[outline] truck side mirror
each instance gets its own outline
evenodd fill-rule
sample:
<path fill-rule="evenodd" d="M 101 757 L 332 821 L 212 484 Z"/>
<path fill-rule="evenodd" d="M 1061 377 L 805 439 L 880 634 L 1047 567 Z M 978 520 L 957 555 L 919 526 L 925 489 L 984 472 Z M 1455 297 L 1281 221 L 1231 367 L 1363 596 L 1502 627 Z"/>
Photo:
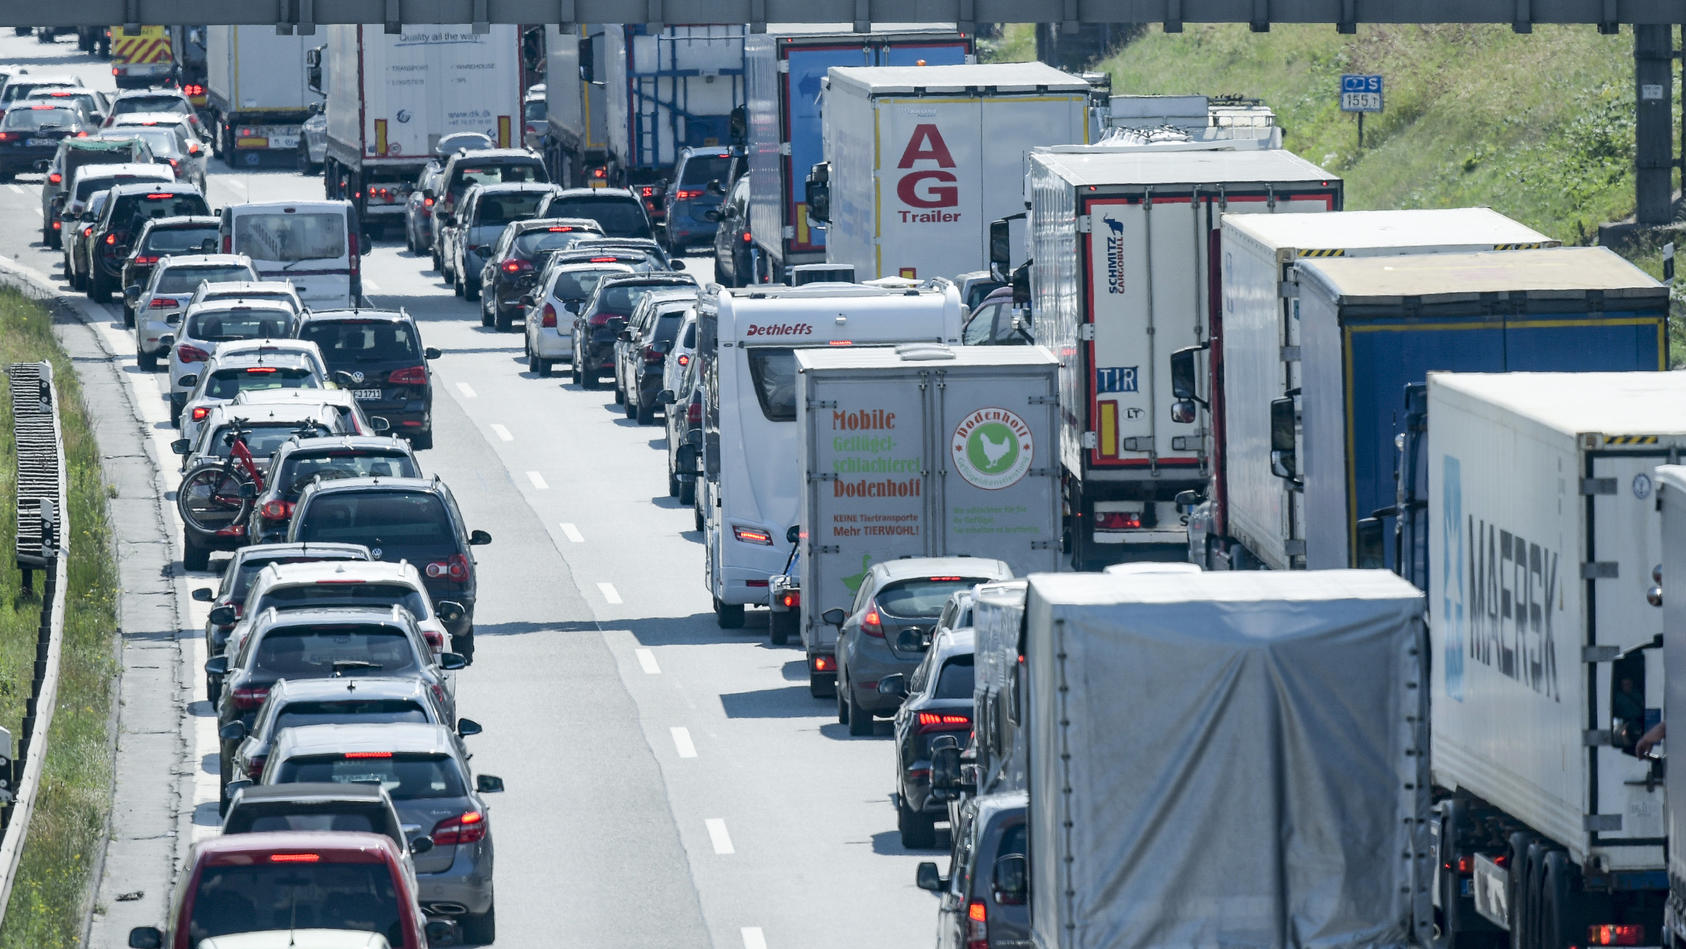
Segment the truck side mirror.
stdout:
<path fill-rule="evenodd" d="M 1356 546 L 1353 552 L 1353 562 L 1358 569 L 1385 569 L 1386 565 L 1384 528 L 1382 519 L 1377 515 L 1358 520 L 1356 527 Z"/>
<path fill-rule="evenodd" d="M 991 221 L 989 228 L 989 258 L 992 274 L 1007 274 L 1012 268 L 1011 256 L 1010 223 L 1005 218 Z"/>
<path fill-rule="evenodd" d="M 1193 423 L 1197 417 L 1197 406 L 1195 401 L 1191 399 L 1180 399 L 1172 403 L 1170 410 L 1170 417 L 1173 422 L 1181 424 Z"/>
<path fill-rule="evenodd" d="M 323 47 L 317 47 L 306 50 L 305 55 L 305 61 L 307 76 L 307 85 L 313 92 L 324 94 L 322 87 L 321 55 Z"/>
<path fill-rule="evenodd" d="M 935 862 L 926 861 L 918 864 L 916 871 L 916 884 L 920 889 L 932 892 L 941 892 L 945 885 Z"/>
<path fill-rule="evenodd" d="M 829 223 L 830 198 L 829 189 L 829 162 L 820 162 L 812 167 L 806 178 L 805 185 L 805 201 L 807 205 L 809 217 L 820 223 Z"/>
<path fill-rule="evenodd" d="M 1003 905 L 1023 905 L 1026 897 L 1026 857 L 1022 854 L 1008 854 L 998 859 L 994 866 L 992 884 L 994 898 L 997 903 Z"/>
<path fill-rule="evenodd" d="M 1198 401 L 1198 384 L 1195 361 L 1196 354 L 1206 347 L 1194 346 L 1176 350 L 1170 356 L 1170 365 L 1172 385 L 1172 393 L 1175 399 Z"/>
<path fill-rule="evenodd" d="M 1296 411 L 1293 397 L 1273 400 L 1270 404 L 1271 463 L 1273 475 L 1291 481 L 1299 476 L 1295 452 Z"/>
<path fill-rule="evenodd" d="M 579 78 L 584 83 L 594 83 L 593 41 L 587 37 L 578 40 L 578 48 Z"/>

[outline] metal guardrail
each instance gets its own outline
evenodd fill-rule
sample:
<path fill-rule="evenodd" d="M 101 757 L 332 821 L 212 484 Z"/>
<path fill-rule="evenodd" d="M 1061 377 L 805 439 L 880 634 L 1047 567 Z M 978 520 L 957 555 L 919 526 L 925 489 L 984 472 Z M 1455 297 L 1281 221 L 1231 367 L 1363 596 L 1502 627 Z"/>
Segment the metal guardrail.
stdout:
<path fill-rule="evenodd" d="M 0 804 L 6 805 L 0 813 L 0 918 L 7 908 L 40 783 L 58 685 L 58 669 L 63 637 L 67 567 L 64 548 L 67 485 L 62 438 L 50 363 L 17 363 L 6 368 L 12 398 L 17 467 L 16 562 L 23 574 L 23 590 L 33 590 L 33 572 L 40 571 L 44 578 L 31 685 L 20 729 L 21 739 L 14 755 L 10 730 L 0 729 Z"/>

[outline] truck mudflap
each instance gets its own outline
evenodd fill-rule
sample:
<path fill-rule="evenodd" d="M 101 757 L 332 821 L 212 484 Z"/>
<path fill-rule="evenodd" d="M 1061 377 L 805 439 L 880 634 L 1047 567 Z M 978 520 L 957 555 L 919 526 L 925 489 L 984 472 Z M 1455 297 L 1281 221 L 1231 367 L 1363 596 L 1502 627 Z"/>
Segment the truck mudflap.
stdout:
<path fill-rule="evenodd" d="M 1473 856 L 1473 875 L 1463 884 L 1471 887 L 1476 911 L 1483 917 L 1501 929 L 1508 930 L 1509 908 L 1509 872 L 1503 856 L 1493 857 L 1478 853 Z"/>

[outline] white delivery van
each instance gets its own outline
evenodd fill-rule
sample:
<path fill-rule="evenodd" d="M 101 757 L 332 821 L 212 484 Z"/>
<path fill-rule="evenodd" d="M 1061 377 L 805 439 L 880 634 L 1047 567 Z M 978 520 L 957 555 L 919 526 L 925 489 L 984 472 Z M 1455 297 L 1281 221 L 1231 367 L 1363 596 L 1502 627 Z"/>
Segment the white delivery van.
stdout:
<path fill-rule="evenodd" d="M 769 576 L 783 572 L 789 552 L 786 531 L 797 524 L 803 481 L 798 452 L 795 350 L 803 348 L 926 342 L 958 344 L 963 311 L 956 288 L 941 279 L 902 290 L 841 283 L 812 283 L 797 287 L 763 287 L 734 290 L 712 287 L 702 296 L 699 311 L 699 342 L 704 384 L 705 576 L 720 627 L 741 627 L 746 603 L 767 604 Z"/>
<path fill-rule="evenodd" d="M 359 228 L 353 205 L 345 200 L 232 204 L 223 209 L 220 230 L 222 251 L 247 255 L 262 278 L 291 281 L 303 303 L 314 310 L 355 307 L 361 299 Z"/>

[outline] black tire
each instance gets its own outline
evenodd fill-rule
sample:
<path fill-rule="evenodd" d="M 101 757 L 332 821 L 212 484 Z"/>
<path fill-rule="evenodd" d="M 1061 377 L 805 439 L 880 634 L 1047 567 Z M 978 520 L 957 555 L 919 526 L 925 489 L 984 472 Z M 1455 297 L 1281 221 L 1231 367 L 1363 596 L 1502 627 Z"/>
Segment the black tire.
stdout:
<path fill-rule="evenodd" d="M 465 943 L 475 945 L 484 945 L 494 943 L 496 935 L 495 905 L 487 909 L 486 913 L 478 915 L 464 915 L 461 920 L 461 929 Z"/>
<path fill-rule="evenodd" d="M 698 532 L 703 532 L 705 528 L 704 518 L 700 507 L 693 504 L 694 530 Z M 694 487 L 693 489 L 693 498 L 695 498 Z"/>
<path fill-rule="evenodd" d="M 589 369 L 581 369 L 579 372 L 581 388 L 593 390 L 600 388 L 601 379 L 597 371 Z"/>
<path fill-rule="evenodd" d="M 490 328 L 494 325 L 490 314 L 483 308 L 480 310 L 480 323 L 482 327 Z"/>
<path fill-rule="evenodd" d="M 636 420 L 640 426 L 654 425 L 654 404 L 647 405 L 641 396 L 630 401 L 634 407 Z"/>
<path fill-rule="evenodd" d="M 411 449 L 418 450 L 428 450 L 433 448 L 434 444 L 433 434 L 431 428 L 414 434 L 410 438 Z"/>
<path fill-rule="evenodd" d="M 182 562 L 185 569 L 192 571 L 203 571 L 209 569 L 210 549 L 196 544 L 190 532 L 184 536 L 184 546 Z"/>
<path fill-rule="evenodd" d="M 148 353 L 141 349 L 137 348 L 137 365 L 140 371 L 148 373 L 156 372 L 158 367 L 158 358 L 156 354 Z"/>
<path fill-rule="evenodd" d="M 743 604 L 724 604 L 716 598 L 712 603 L 718 626 L 723 629 L 736 629 L 744 627 L 744 620 L 745 608 Z"/>
<path fill-rule="evenodd" d="M 626 400 L 624 392 L 621 387 L 617 368 L 613 384 L 614 391 L 613 394 L 615 404 L 626 406 Z M 630 410 L 627 410 L 627 417 L 632 417 Z"/>
<path fill-rule="evenodd" d="M 205 569 L 203 564 L 208 555 L 198 558 L 200 566 L 191 565 L 196 556 L 194 535 L 208 536 L 230 525 L 245 523 L 250 515 L 254 499 L 240 496 L 245 480 L 219 463 L 207 463 L 196 467 L 184 476 L 178 489 L 176 501 L 178 513 L 183 522 L 186 548 L 184 563 L 191 569 Z"/>
<path fill-rule="evenodd" d="M 782 646 L 788 644 L 793 633 L 796 633 L 799 622 L 799 614 L 794 611 L 772 612 L 769 619 L 770 641 L 773 645 Z"/>
<path fill-rule="evenodd" d="M 432 269 L 443 277 L 443 268 L 441 259 L 437 251 L 436 247 L 430 247 L 430 256 L 432 264 Z"/>
<path fill-rule="evenodd" d="M 841 682 L 839 686 L 841 698 L 847 703 L 849 734 L 853 737 L 871 736 L 874 731 L 874 719 L 871 713 L 863 708 L 855 699 L 852 686 Z"/>
<path fill-rule="evenodd" d="M 898 828 L 903 848 L 912 850 L 934 848 L 936 844 L 935 822 L 933 817 L 924 814 L 914 813 L 897 798 Z"/>
<path fill-rule="evenodd" d="M 447 281 L 452 286 L 454 295 L 460 299 L 466 299 L 465 290 L 465 282 L 457 277 L 453 274 Z"/>
<path fill-rule="evenodd" d="M 476 278 L 470 278 L 465 276 L 462 281 L 462 295 L 465 300 L 475 301 L 480 299 L 480 281 Z M 501 332 L 507 328 L 507 320 L 498 322 L 498 327 Z"/>
<path fill-rule="evenodd" d="M 818 699 L 823 699 L 833 697 L 837 691 L 835 679 L 829 676 L 816 675 L 810 670 L 809 677 L 809 690 L 812 697 Z"/>
<path fill-rule="evenodd" d="M 679 484 L 678 500 L 682 505 L 694 505 L 695 487 L 695 480 L 681 480 Z M 699 523 L 698 530 L 702 529 Z"/>
<path fill-rule="evenodd" d="M 475 634 L 471 627 L 467 632 L 459 635 L 451 635 L 450 640 L 451 651 L 464 657 L 467 662 L 472 664 L 475 650 Z"/>
<path fill-rule="evenodd" d="M 228 804 L 228 785 L 232 779 L 231 765 L 226 756 L 219 754 L 219 768 L 220 776 L 218 808 L 219 817 L 225 815 Z"/>
<path fill-rule="evenodd" d="M 836 710 L 836 716 L 838 724 L 849 725 L 851 709 L 844 697 L 847 686 L 846 681 L 839 680 L 834 683 L 832 698 L 834 698 Z"/>
<path fill-rule="evenodd" d="M 491 315 L 491 319 L 496 331 L 500 333 L 510 332 L 512 329 L 512 321 L 511 317 L 504 313 L 501 307 L 498 307 L 494 304 L 490 311 Z"/>
<path fill-rule="evenodd" d="M 133 309 L 126 301 L 123 305 L 123 327 L 132 329 L 135 324 L 135 314 Z"/>
<path fill-rule="evenodd" d="M 570 380 L 574 385 L 583 387 L 583 380 L 577 357 L 570 361 L 570 366 L 569 370 Z"/>
<path fill-rule="evenodd" d="M 106 279 L 102 277 L 101 273 L 96 269 L 91 276 L 89 296 L 94 302 L 103 304 L 110 301 L 112 289 Z"/>
<path fill-rule="evenodd" d="M 1542 887 L 1537 914 L 1536 942 L 1544 948 L 1578 945 L 1587 933 L 1587 923 L 1576 900 L 1579 888 L 1574 869 L 1564 851 L 1553 850 L 1544 857 L 1542 869 Z"/>
<path fill-rule="evenodd" d="M 668 497 L 677 497 L 680 489 L 680 482 L 676 475 L 670 468 L 667 479 L 668 487 Z"/>
<path fill-rule="evenodd" d="M 542 378 L 549 377 L 551 373 L 552 361 L 547 359 L 541 358 L 534 356 L 535 373 Z"/>
<path fill-rule="evenodd" d="M 207 674 L 205 678 L 206 693 L 208 704 L 214 708 L 219 702 L 221 691 L 221 682 L 220 678 Z"/>

